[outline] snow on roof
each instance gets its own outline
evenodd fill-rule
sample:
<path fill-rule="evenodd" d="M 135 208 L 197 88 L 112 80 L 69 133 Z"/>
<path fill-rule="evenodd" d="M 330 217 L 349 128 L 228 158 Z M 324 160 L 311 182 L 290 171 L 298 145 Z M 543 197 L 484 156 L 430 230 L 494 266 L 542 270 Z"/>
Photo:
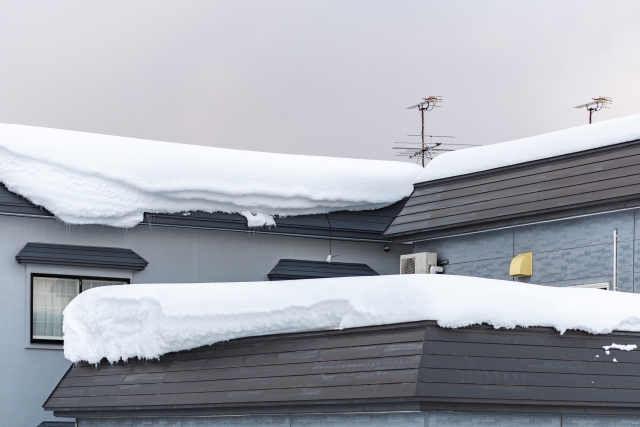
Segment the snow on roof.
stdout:
<path fill-rule="evenodd" d="M 415 178 L 421 169 L 416 165 L 398 162 L 263 153 L 188 145 L 20 125 L 0 124 L 0 180 L 10 190 L 49 210 L 64 222 L 71 224 L 100 224 L 121 227 L 132 227 L 142 221 L 144 213 L 199 211 L 242 212 L 252 226 L 273 225 L 270 216 L 324 213 L 340 210 L 365 210 L 385 207 L 411 194 Z"/>
<path fill-rule="evenodd" d="M 567 154 L 576 152 L 640 139 L 640 115 L 634 115 L 625 117 L 563 130 L 527 138 L 479 147 L 460 150 L 443 154 L 430 161 L 417 178 L 416 183 L 451 177 L 476 172 Z"/>
<path fill-rule="evenodd" d="M 269 282 L 188 284 L 144 284 L 112 286 L 92 289 L 82 293 L 71 302 L 64 311 L 64 355 L 72 362 L 85 361 L 96 364 L 105 357 L 112 362 L 135 357 L 152 359 L 170 352 L 190 349 L 240 337 L 319 330 L 339 329 L 424 320 L 436 320 L 440 326 L 454 328 L 485 323 L 501 328 L 540 326 L 552 327 L 561 332 L 572 329 L 598 334 L 608 333 L 613 330 L 640 331 L 640 295 L 581 288 L 557 288 L 516 282 L 447 275 L 396 275 Z"/>

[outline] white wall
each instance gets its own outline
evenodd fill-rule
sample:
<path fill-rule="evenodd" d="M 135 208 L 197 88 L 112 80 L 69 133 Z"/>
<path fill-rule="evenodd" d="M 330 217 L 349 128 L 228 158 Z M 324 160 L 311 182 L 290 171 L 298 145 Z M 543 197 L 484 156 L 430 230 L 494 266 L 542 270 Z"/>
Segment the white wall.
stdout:
<path fill-rule="evenodd" d="M 281 258 L 324 260 L 329 251 L 329 240 L 237 232 L 142 226 L 127 230 L 101 226 L 68 226 L 54 219 L 31 218 L 0 215 L 0 309 L 2 324 L 0 330 L 1 356 L 3 362 L 0 366 L 0 412 L 3 418 L 0 424 L 15 427 L 34 427 L 44 420 L 54 420 L 52 414 L 41 409 L 43 403 L 70 365 L 58 346 L 29 344 L 30 274 L 34 272 L 107 277 L 130 277 L 133 283 L 255 281 L 267 280 L 267 274 Z M 29 242 L 52 243 L 130 248 L 148 261 L 150 265 L 142 272 L 32 265 L 27 266 L 18 264 L 14 257 Z M 333 253 L 341 255 L 335 261 L 365 263 L 381 274 L 397 274 L 400 254 L 410 253 L 411 246 L 394 246 L 389 253 L 382 252 L 382 244 L 333 240 Z"/>

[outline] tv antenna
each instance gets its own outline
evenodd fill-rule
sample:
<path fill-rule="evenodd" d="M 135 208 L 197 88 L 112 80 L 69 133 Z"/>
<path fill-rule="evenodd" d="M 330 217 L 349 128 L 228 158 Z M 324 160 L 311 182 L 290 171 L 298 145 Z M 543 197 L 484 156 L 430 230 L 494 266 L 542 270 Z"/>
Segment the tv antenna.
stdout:
<path fill-rule="evenodd" d="M 612 98 L 601 96 L 597 98 L 593 98 L 592 97 L 593 101 L 574 107 L 575 108 L 586 108 L 589 112 L 589 124 L 593 123 L 592 122 L 592 113 L 595 111 L 599 111 L 604 108 L 608 109 L 607 105 L 612 103 Z"/>
<path fill-rule="evenodd" d="M 391 149 L 401 150 L 395 155 L 401 157 L 407 157 L 410 159 L 419 159 L 424 166 L 425 159 L 432 160 L 435 156 L 444 152 L 455 151 L 455 148 L 449 148 L 449 146 L 479 146 L 475 144 L 463 144 L 432 142 L 432 138 L 455 138 L 454 136 L 434 135 L 407 135 L 410 136 L 421 136 L 424 142 L 424 137 L 429 137 L 429 143 L 419 142 L 394 142 L 397 144 L 420 144 L 420 146 L 394 147 Z"/>
<path fill-rule="evenodd" d="M 430 96 L 427 98 L 423 98 L 423 101 L 415 105 L 409 107 L 406 109 L 413 109 L 418 108 L 421 113 L 422 125 L 422 129 L 421 133 L 422 139 L 422 150 L 421 148 L 422 156 L 422 166 L 425 167 L 425 155 L 424 124 L 425 124 L 424 115 L 425 111 L 430 111 L 434 108 L 439 107 L 438 103 L 443 101 L 441 96 Z M 430 160 L 433 157 L 429 157 Z M 412 158 L 411 156 L 408 158 Z"/>
<path fill-rule="evenodd" d="M 438 154 L 448 151 L 455 151 L 447 146 L 459 145 L 457 146 L 473 146 L 473 144 L 463 144 L 441 143 L 439 142 L 433 143 L 432 138 L 455 138 L 454 136 L 434 135 L 425 135 L 424 130 L 425 125 L 424 112 L 433 110 L 433 108 L 441 106 L 437 104 L 442 102 L 442 96 L 431 96 L 427 98 L 423 98 L 423 101 L 406 109 L 414 109 L 418 108 L 421 112 L 422 126 L 420 135 L 407 135 L 410 136 L 421 136 L 421 142 L 394 142 L 398 144 L 420 144 L 420 147 L 393 147 L 393 149 L 402 150 L 395 155 L 412 159 L 419 159 L 424 167 L 425 165 L 425 159 L 432 160 Z M 429 142 L 425 144 L 425 137 L 429 137 Z M 448 147 L 441 147 L 444 145 Z"/>

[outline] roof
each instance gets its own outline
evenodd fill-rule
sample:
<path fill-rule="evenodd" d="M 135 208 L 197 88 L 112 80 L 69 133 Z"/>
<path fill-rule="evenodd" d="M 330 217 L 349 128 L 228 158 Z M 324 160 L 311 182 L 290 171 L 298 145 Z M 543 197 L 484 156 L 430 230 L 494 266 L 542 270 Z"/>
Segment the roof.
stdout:
<path fill-rule="evenodd" d="M 43 421 L 42 423 L 37 426 L 40 427 L 75 427 L 76 423 L 73 421 L 69 422 L 51 421 Z"/>
<path fill-rule="evenodd" d="M 428 320 L 437 321 L 440 326 L 456 328 L 482 323 L 504 328 L 544 326 L 554 328 L 561 333 L 570 330 L 580 330 L 595 334 L 605 334 L 615 330 L 640 332 L 640 295 L 617 292 L 602 292 L 593 289 L 543 286 L 519 282 L 442 274 L 396 274 L 390 275 L 259 282 L 203 283 L 162 283 L 104 287 L 80 294 L 67 305 L 64 314 L 64 356 L 71 362 L 85 361 L 96 364 L 105 358 L 112 362 L 134 358 L 155 359 L 172 352 L 183 351 L 228 340 L 261 335 L 352 328 Z"/>
<path fill-rule="evenodd" d="M 120 248 L 68 245 L 41 243 L 27 243 L 23 249 L 16 256 L 17 262 L 21 264 L 36 264 L 59 265 L 79 267 L 110 268 L 143 271 L 149 263 L 131 249 Z"/>
<path fill-rule="evenodd" d="M 268 228 L 248 229 L 246 218 L 239 214 L 233 214 L 218 212 L 209 213 L 205 212 L 191 212 L 179 214 L 146 214 L 143 224 L 155 226 L 166 226 L 225 230 L 269 234 L 308 237 L 330 238 L 342 240 L 357 240 L 377 242 L 390 242 L 391 239 L 382 235 L 385 229 L 402 207 L 406 199 L 381 209 L 358 211 L 342 211 L 320 214 L 293 216 L 277 218 L 275 227 Z"/>
<path fill-rule="evenodd" d="M 0 213 L 9 214 L 28 216 L 41 216 L 52 217 L 53 215 L 45 209 L 34 204 L 28 200 L 21 196 L 9 191 L 1 182 L 0 185 Z"/>
<path fill-rule="evenodd" d="M 398 241 L 413 241 L 533 223 L 640 206 L 640 139 L 628 142 L 470 174 L 434 180 L 415 185 L 414 192 L 384 233 Z"/>
<path fill-rule="evenodd" d="M 159 226 L 251 232 L 308 237 L 330 238 L 344 240 L 356 240 L 378 242 L 391 242 L 390 238 L 383 236 L 382 233 L 402 207 L 405 199 L 381 209 L 358 211 L 341 211 L 324 214 L 304 215 L 278 218 L 276 227 L 269 228 L 249 229 L 247 225 L 247 220 L 243 215 L 220 212 L 211 213 L 195 211 L 172 214 L 160 213 L 153 214 L 149 213 L 145 214 L 143 224 L 150 226 Z M 45 209 L 10 191 L 0 183 L 0 214 L 53 218 L 53 214 Z"/>
<path fill-rule="evenodd" d="M 295 216 L 349 210 L 356 211 L 382 208 L 407 197 L 421 168 L 414 164 L 404 162 L 268 153 L 164 142 L 20 125 L 0 124 L 0 148 L 5 161 L 0 164 L 0 180 L 7 188 L 44 207 L 67 224 L 97 224 L 125 228 L 134 227 L 144 220 L 144 213 L 203 211 L 241 213 L 255 225 L 269 225 L 273 216 Z"/>
<path fill-rule="evenodd" d="M 285 280 L 304 279 L 361 276 L 372 276 L 379 274 L 366 264 L 358 263 L 349 263 L 318 261 L 313 261 L 286 259 L 281 259 L 278 263 L 268 274 L 269 280 Z"/>
<path fill-rule="evenodd" d="M 640 342 L 639 333 L 615 333 L 597 336 L 571 330 L 562 335 L 550 328 L 496 329 L 487 325 L 455 329 L 440 328 L 433 322 L 415 322 L 383 326 L 246 338 L 224 342 L 190 351 L 166 354 L 158 360 L 133 360 L 112 364 L 104 362 L 97 367 L 84 362 L 71 366 L 43 406 L 57 416 L 76 417 L 114 417 L 152 415 L 172 415 L 243 414 L 254 413 L 340 411 L 375 403 L 370 410 L 383 410 L 392 404 L 413 405 L 413 409 L 542 412 L 621 414 L 640 414 L 637 403 L 640 396 L 640 352 L 612 350 L 608 356 L 602 347 L 613 343 L 630 344 Z"/>
<path fill-rule="evenodd" d="M 443 154 L 430 161 L 417 178 L 417 183 L 447 178 L 485 171 L 584 151 L 632 141 L 640 139 L 640 114 L 624 117 L 576 127 L 522 139 L 458 150 Z"/>

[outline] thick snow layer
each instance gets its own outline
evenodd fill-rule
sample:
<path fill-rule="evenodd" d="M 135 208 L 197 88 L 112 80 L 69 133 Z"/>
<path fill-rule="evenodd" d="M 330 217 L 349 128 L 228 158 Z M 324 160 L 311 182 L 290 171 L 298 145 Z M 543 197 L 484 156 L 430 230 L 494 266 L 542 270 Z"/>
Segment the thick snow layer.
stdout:
<path fill-rule="evenodd" d="M 640 139 L 640 114 L 627 117 L 605 121 L 532 137 L 451 152 L 443 154 L 431 160 L 418 177 L 416 182 L 423 182 L 507 166 L 610 145 Z"/>
<path fill-rule="evenodd" d="M 324 213 L 339 210 L 363 210 L 380 208 L 400 200 L 411 193 L 416 176 L 421 170 L 417 165 L 399 162 L 319 157 L 254 152 L 179 144 L 27 126 L 0 124 L 0 180 L 9 189 L 46 208 L 68 224 L 100 224 L 131 228 L 143 220 L 143 213 L 197 211 L 248 212 L 265 215 L 252 219 L 269 224 L 267 216 Z"/>
<path fill-rule="evenodd" d="M 447 275 L 397 275 L 393 276 L 358 277 L 271 282 L 192 284 L 139 284 L 95 288 L 82 293 L 71 302 L 64 312 L 64 356 L 72 362 L 85 361 L 95 364 L 105 357 L 112 362 L 133 357 L 156 358 L 167 352 L 185 350 L 235 338 L 280 333 L 348 328 L 422 320 L 436 320 L 440 326 L 454 328 L 486 323 L 498 328 L 541 326 L 553 327 L 561 332 L 572 329 L 598 334 L 607 333 L 613 330 L 640 331 L 640 295 L 581 288 L 555 288 L 522 283 Z"/>

